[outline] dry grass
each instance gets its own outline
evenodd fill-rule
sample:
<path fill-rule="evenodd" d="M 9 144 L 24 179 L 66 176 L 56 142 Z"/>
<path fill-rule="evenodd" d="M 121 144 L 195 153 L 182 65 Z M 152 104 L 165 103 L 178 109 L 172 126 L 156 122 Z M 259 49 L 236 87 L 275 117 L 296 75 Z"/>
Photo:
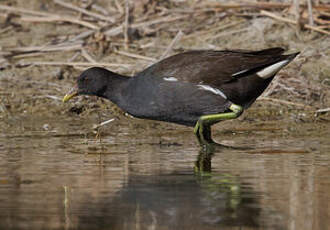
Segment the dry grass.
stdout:
<path fill-rule="evenodd" d="M 104 66 L 110 69 L 124 74 L 133 75 L 147 66 L 169 55 L 186 50 L 197 49 L 260 49 L 269 47 L 280 46 L 287 48 L 288 52 L 300 50 L 301 54 L 295 61 L 282 71 L 263 96 L 262 100 L 271 103 L 279 103 L 293 106 L 318 109 L 330 107 L 329 91 L 330 85 L 330 19 L 330 5 L 320 1 L 318 5 L 307 4 L 295 5 L 289 1 L 285 3 L 278 1 L 265 2 L 261 1 L 161 1 L 146 0 L 132 1 L 95 1 L 89 4 L 82 1 L 72 1 L 56 0 L 49 2 L 34 0 L 28 5 L 22 0 L 13 1 L 5 0 L 0 4 L 0 81 L 1 85 L 0 94 L 4 96 L 0 105 L 0 112 L 10 110 L 15 107 L 25 110 L 30 106 L 43 105 L 41 97 L 59 106 L 59 101 L 51 98 L 60 98 L 73 83 L 74 77 L 87 66 Z M 38 102 L 32 103 L 25 95 L 33 96 Z M 8 100 L 15 105 L 7 105 Z M 24 107 L 21 102 L 29 104 Z M 57 89 L 51 83 L 57 85 Z"/>

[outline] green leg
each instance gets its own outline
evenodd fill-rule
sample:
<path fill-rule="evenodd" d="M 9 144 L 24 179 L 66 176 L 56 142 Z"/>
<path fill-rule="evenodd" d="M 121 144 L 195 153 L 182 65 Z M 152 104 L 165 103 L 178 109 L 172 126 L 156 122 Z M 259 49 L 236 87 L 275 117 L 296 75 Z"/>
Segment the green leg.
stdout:
<path fill-rule="evenodd" d="M 244 109 L 240 106 L 235 104 L 232 104 L 229 108 L 232 112 L 223 113 L 217 114 L 205 115 L 200 117 L 195 126 L 194 131 L 195 135 L 196 135 L 199 142 L 202 146 L 205 145 L 212 144 L 216 143 L 212 140 L 211 135 L 211 126 L 216 123 L 221 122 L 219 121 L 233 119 L 238 117 L 242 114 L 243 110 Z"/>

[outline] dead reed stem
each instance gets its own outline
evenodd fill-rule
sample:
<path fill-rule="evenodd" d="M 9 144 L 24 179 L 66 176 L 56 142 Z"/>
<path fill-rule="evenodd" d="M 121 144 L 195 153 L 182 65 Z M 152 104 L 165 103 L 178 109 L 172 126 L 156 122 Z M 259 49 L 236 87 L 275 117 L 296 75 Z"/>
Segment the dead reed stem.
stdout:
<path fill-rule="evenodd" d="M 262 10 L 261 9 L 261 14 L 272 18 L 280 21 L 292 24 L 297 25 L 297 22 L 294 20 L 293 20 L 279 16 L 275 14 L 268 11 Z M 305 28 L 319 32 L 325 34 L 330 35 L 330 32 L 319 28 L 314 26 L 306 25 L 304 25 Z"/>
<path fill-rule="evenodd" d="M 65 2 L 61 0 L 54 0 L 55 3 L 67 8 L 77 11 L 84 14 L 95 18 L 98 19 L 106 21 L 113 23 L 115 22 L 115 19 L 111 17 L 107 16 L 106 16 L 92 12 L 89 11 L 79 7 L 73 5 L 73 4 L 66 2 Z"/>
<path fill-rule="evenodd" d="M 180 29 L 179 31 L 171 42 L 170 44 L 165 51 L 161 56 L 159 59 L 161 59 L 159 60 L 163 59 L 169 55 L 173 48 L 181 39 L 184 35 L 182 31 Z"/>

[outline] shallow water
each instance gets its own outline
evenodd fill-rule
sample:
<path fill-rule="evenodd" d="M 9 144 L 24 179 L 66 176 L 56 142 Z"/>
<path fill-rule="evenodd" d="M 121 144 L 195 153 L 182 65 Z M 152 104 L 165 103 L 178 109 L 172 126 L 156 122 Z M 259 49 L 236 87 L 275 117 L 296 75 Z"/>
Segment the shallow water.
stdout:
<path fill-rule="evenodd" d="M 211 156 L 202 151 L 196 143 L 191 129 L 173 125 L 166 126 L 140 121 L 117 121 L 101 132 L 101 139 L 95 139 L 91 132 L 92 122 L 80 119 L 73 120 L 51 119 L 16 119 L 12 118 L 1 124 L 4 129 L 0 136 L 0 229 L 328 229 L 330 223 L 330 137 L 328 124 L 294 124 L 288 127 L 274 123 L 270 125 L 256 124 L 249 128 L 239 127 L 234 131 L 222 130 L 220 125 L 215 133 L 215 139 L 221 140 L 223 144 L 242 147 L 242 149 L 218 148 Z"/>

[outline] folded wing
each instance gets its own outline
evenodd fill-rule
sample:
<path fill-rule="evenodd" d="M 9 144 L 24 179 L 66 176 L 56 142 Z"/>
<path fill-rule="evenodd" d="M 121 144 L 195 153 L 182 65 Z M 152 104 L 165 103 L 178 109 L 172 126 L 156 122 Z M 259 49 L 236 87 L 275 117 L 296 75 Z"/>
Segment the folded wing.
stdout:
<path fill-rule="evenodd" d="M 271 48 L 259 51 L 234 50 L 214 51 L 190 51 L 169 57 L 149 67 L 145 70 L 139 73 L 136 77 L 144 76 L 155 77 L 163 77 L 167 79 L 175 79 L 179 81 L 201 84 L 211 85 L 217 87 L 236 78 L 240 78 L 257 72 L 266 67 L 285 59 L 286 55 L 281 55 L 285 50 L 281 48 Z"/>

